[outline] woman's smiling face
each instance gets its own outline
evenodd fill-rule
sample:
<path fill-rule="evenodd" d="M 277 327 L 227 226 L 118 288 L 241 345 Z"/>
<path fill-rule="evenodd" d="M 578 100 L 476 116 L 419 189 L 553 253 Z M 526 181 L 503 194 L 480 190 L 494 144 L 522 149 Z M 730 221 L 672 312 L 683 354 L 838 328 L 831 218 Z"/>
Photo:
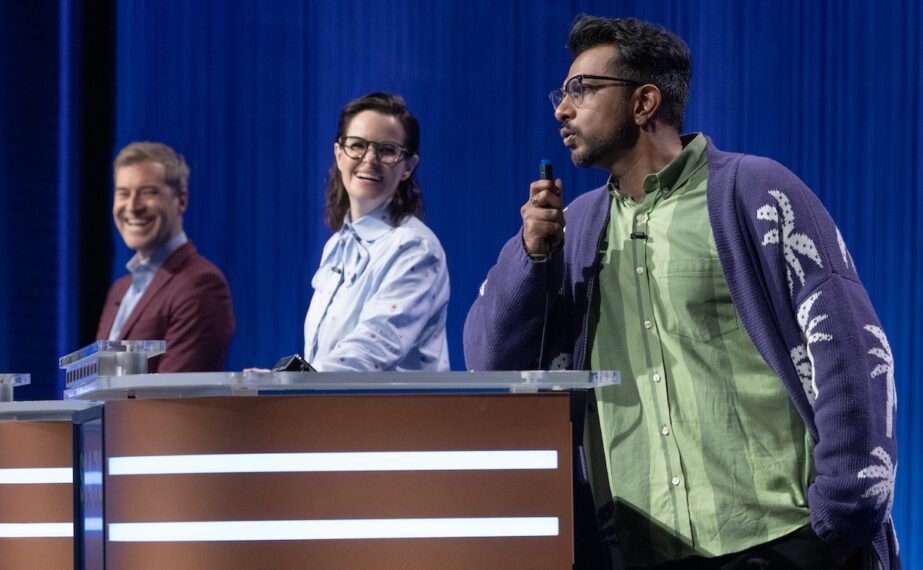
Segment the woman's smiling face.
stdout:
<path fill-rule="evenodd" d="M 378 147 L 371 144 L 362 159 L 349 158 L 339 142 L 334 144 L 334 152 L 341 179 L 349 197 L 351 221 L 355 221 L 372 211 L 393 196 L 401 182 L 409 178 L 419 159 L 418 155 L 410 155 L 394 164 L 388 164 L 380 160 Z M 403 146 L 406 138 L 405 131 L 398 118 L 375 111 L 367 110 L 359 113 L 353 118 L 345 132 L 344 137 L 358 137 L 373 143 L 389 143 Z"/>

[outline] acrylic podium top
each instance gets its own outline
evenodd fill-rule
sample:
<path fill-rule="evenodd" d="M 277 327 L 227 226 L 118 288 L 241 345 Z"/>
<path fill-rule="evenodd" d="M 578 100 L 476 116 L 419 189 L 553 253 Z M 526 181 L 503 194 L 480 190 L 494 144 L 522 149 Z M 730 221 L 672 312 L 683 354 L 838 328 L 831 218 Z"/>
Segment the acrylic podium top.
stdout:
<path fill-rule="evenodd" d="M 141 374 L 114 376 L 97 376 L 90 381 L 65 389 L 64 398 L 100 401 L 129 398 L 156 398 L 243 395 L 289 392 L 385 392 L 389 393 L 478 392 L 531 392 L 587 389 L 619 383 L 619 372 L 593 371 L 422 372 L 338 373 L 310 372 L 247 372 Z"/>

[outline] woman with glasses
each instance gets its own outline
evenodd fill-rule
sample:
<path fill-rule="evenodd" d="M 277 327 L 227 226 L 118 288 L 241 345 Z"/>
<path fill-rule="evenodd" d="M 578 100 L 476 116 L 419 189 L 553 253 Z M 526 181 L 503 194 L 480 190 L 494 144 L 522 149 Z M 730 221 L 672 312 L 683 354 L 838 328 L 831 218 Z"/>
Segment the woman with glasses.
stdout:
<path fill-rule="evenodd" d="M 311 281 L 314 292 L 305 320 L 305 359 L 320 371 L 449 370 L 446 328 L 449 281 L 444 251 L 434 233 L 421 222 L 422 207 L 421 192 L 414 173 L 419 161 L 419 125 L 400 96 L 374 93 L 349 102 L 340 112 L 334 155 L 326 186 L 325 222 L 335 232 L 324 248 L 319 268 Z"/>

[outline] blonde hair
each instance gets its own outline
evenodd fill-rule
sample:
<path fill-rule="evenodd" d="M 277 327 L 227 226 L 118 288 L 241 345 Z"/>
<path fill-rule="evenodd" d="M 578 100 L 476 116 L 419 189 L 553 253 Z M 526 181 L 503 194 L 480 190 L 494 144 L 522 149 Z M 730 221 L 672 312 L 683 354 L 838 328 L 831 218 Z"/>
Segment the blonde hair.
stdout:
<path fill-rule="evenodd" d="M 190 171 L 184 157 L 165 144 L 155 142 L 141 141 L 131 143 L 120 150 L 113 163 L 113 174 L 120 168 L 146 161 L 158 162 L 164 166 L 165 174 L 165 183 L 172 188 L 177 196 L 188 192 L 188 182 Z"/>

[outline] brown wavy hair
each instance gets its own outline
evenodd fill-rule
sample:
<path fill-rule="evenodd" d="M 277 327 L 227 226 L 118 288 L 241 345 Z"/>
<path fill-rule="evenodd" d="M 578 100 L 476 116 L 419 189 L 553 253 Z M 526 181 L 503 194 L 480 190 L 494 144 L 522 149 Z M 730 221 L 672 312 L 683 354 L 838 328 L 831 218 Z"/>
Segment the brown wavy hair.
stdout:
<path fill-rule="evenodd" d="M 403 145 L 411 156 L 418 154 L 420 141 L 420 131 L 418 122 L 408 109 L 402 96 L 376 92 L 364 96 L 349 102 L 340 112 L 336 138 L 337 143 L 344 136 L 353 118 L 361 112 L 370 110 L 398 119 L 404 129 L 405 137 Z M 348 195 L 335 159 L 326 178 L 325 222 L 334 232 L 341 228 L 346 213 L 349 209 Z M 392 225 L 397 225 L 405 218 L 412 215 L 422 217 L 423 207 L 421 192 L 414 170 L 406 180 L 401 181 L 388 207 L 388 212 Z"/>

